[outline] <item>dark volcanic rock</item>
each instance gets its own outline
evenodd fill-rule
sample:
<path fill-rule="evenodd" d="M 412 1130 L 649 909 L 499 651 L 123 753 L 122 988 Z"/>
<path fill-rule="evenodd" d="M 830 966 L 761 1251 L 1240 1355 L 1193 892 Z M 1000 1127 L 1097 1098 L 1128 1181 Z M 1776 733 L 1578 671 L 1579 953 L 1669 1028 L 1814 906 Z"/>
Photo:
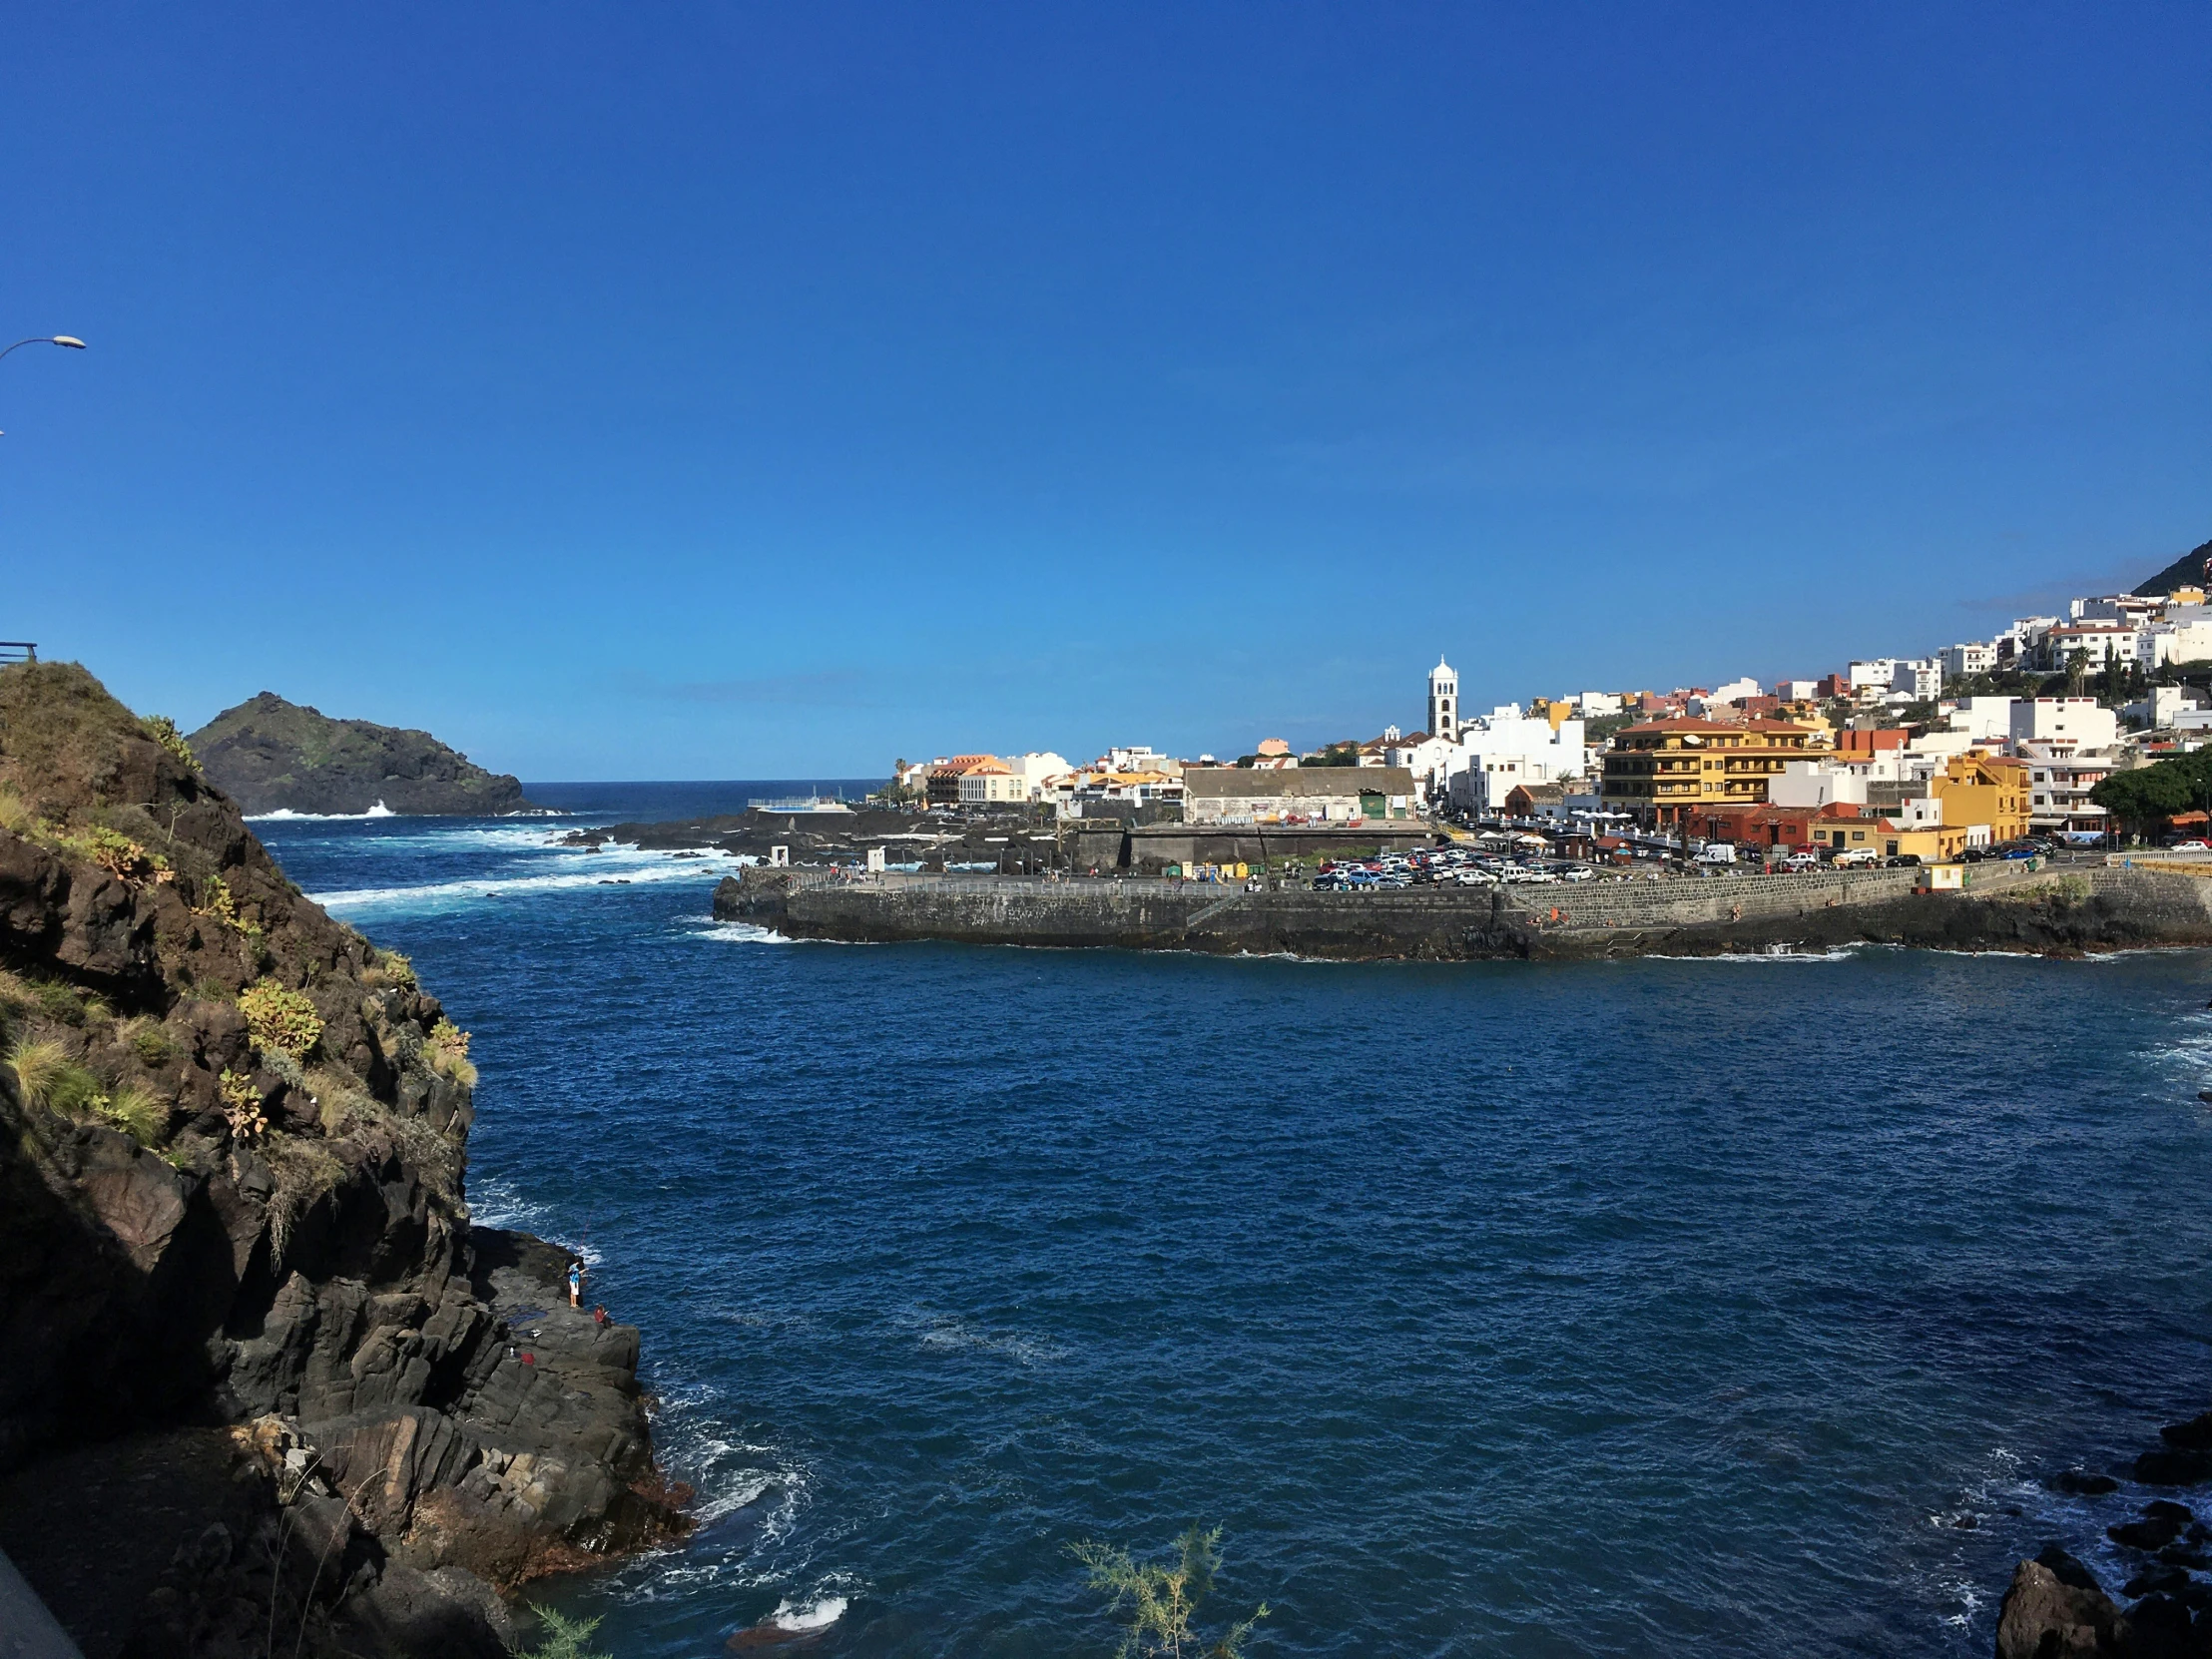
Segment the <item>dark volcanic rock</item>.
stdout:
<path fill-rule="evenodd" d="M 2182 1486 L 2198 1484 L 2212 1478 L 2212 1451 L 2162 1448 L 2141 1453 L 2134 1465 L 2134 1478 L 2143 1483 L 2153 1485 Z"/>
<path fill-rule="evenodd" d="M 332 718 L 265 692 L 223 713 L 187 739 L 208 779 L 237 800 L 248 815 L 286 811 L 315 814 L 364 814 L 380 805 L 401 815 L 493 816 L 536 811 L 513 776 L 491 774 L 425 732 Z"/>
<path fill-rule="evenodd" d="M 2065 1581 L 2039 1560 L 2020 1561 L 1999 1610 L 1995 1650 L 1998 1659 L 2074 1659 L 2078 1656 L 2122 1654 L 2132 1634 L 2129 1622 L 2099 1588 Z"/>
<path fill-rule="evenodd" d="M 2119 1482 L 2113 1477 L 2079 1469 L 2067 1469 L 2051 1479 L 2049 1485 L 2051 1489 L 2074 1495 L 2099 1495 L 2117 1490 Z"/>
<path fill-rule="evenodd" d="M 2206 1412 L 2183 1423 L 2166 1425 L 2160 1428 L 2160 1436 L 2168 1445 L 2177 1449 L 2196 1451 L 2212 1451 L 2212 1412 Z"/>
<path fill-rule="evenodd" d="M 25 806 L 0 836 L 0 1043 L 44 1053 L 40 1065 L 0 1065 L 0 1542 L 88 1652 L 207 1659 L 267 1655 L 273 1617 L 312 1655 L 498 1654 L 509 1631 L 496 1590 L 678 1535 L 688 1524 L 654 1468 L 634 1330 L 558 1306 L 548 1284 L 568 1258 L 540 1241 L 470 1228 L 462 1181 L 472 1104 L 465 1042 L 411 971 L 298 895 L 220 795 L 73 664 L 0 669 L 0 786 Z"/>
<path fill-rule="evenodd" d="M 2113 1525 L 2107 1528 L 2107 1535 L 2115 1542 L 2132 1549 L 2154 1552 L 2173 1542 L 2180 1534 L 2182 1524 L 2167 1517 L 2153 1516 L 2141 1520 Z"/>

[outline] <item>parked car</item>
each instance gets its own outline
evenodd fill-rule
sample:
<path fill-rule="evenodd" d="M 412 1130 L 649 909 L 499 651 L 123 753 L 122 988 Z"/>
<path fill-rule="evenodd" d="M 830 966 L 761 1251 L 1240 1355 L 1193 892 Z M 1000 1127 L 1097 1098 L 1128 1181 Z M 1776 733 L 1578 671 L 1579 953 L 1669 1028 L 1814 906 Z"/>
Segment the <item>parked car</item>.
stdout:
<path fill-rule="evenodd" d="M 1880 856 L 1873 847 L 1853 847 L 1836 854 L 1831 862 L 1838 867 L 1861 867 L 1874 865 L 1879 862 Z"/>
<path fill-rule="evenodd" d="M 2212 851 L 2212 844 L 2201 838 L 2189 838 L 2172 844 L 2170 850 L 2181 851 Z"/>
<path fill-rule="evenodd" d="M 1813 853 L 1800 852 L 1786 855 L 1779 862 L 1777 867 L 1780 871 L 1793 873 L 1817 870 L 1820 865 L 1820 858 Z"/>

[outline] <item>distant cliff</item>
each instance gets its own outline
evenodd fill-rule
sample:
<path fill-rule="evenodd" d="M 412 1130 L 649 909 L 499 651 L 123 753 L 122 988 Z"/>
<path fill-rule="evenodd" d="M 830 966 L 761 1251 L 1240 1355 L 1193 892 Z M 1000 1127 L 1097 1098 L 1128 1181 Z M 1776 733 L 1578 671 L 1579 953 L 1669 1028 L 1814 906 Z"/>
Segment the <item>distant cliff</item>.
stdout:
<path fill-rule="evenodd" d="M 269 1654 L 498 1657 L 517 1631 L 497 1591 L 682 1534 L 688 1523 L 654 1467 L 634 1329 L 565 1306 L 566 1251 L 471 1224 L 462 1183 L 475 1077 L 467 1042 L 403 958 L 378 949 L 300 894 L 162 723 L 142 723 L 75 664 L 0 668 L 0 1544 L 88 1654 L 226 1659 Z"/>
<path fill-rule="evenodd" d="M 208 780 L 233 797 L 248 816 L 276 812 L 358 815 L 379 806 L 399 815 L 497 816 L 535 810 L 514 777 L 489 773 L 425 732 L 333 718 L 266 692 L 221 714 L 187 739 Z"/>

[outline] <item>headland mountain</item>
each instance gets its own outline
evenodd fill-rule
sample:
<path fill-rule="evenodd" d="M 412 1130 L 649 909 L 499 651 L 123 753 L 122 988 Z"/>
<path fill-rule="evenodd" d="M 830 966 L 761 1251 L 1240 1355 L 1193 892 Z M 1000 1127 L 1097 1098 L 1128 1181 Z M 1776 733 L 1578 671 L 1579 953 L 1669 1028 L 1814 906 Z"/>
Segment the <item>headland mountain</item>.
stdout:
<path fill-rule="evenodd" d="M 302 814 L 362 815 L 380 808 L 396 815 L 501 816 L 536 811 L 514 776 L 492 774 L 424 731 L 330 717 L 266 691 L 222 713 L 187 740 L 207 780 L 232 797 L 249 817 L 283 811 Z"/>
<path fill-rule="evenodd" d="M 166 722 L 142 722 L 74 663 L 0 668 L 0 1545 L 87 1655 L 502 1655 L 520 1633 L 503 1591 L 683 1533 L 682 1493 L 662 1485 L 637 1378 L 638 1331 L 566 1305 L 567 1251 L 528 1236 L 472 1226 L 463 1182 L 476 1076 L 461 1033 L 411 967 L 301 896 Z"/>
<path fill-rule="evenodd" d="M 2205 584 L 2207 559 L 2212 559 L 2212 541 L 2207 541 L 2181 556 L 2154 576 L 2136 587 L 2133 592 L 2139 595 L 2165 595 L 2180 587 L 2201 587 Z"/>

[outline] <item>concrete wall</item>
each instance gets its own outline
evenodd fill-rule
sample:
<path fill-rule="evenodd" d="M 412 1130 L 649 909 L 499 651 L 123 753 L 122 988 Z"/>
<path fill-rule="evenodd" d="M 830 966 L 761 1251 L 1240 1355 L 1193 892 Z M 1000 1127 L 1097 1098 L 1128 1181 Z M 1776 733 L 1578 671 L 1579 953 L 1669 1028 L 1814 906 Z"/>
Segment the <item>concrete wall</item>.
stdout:
<path fill-rule="evenodd" d="M 934 939 L 1000 944 L 1185 949 L 1218 952 L 1287 953 L 1348 959 L 1590 956 L 1807 948 L 1872 941 L 1948 947 L 2060 951 L 2151 944 L 2212 944 L 2212 879 L 2153 871 L 2089 868 L 2060 873 L 1992 877 L 1970 892 L 1922 893 L 1912 869 L 1748 878 L 1607 882 L 1539 887 L 1321 892 L 1299 889 L 1257 893 L 1144 879 L 1048 881 L 1017 877 L 886 877 L 879 881 L 834 884 L 817 876 L 753 870 L 717 890 L 716 914 L 754 919 L 799 936 L 880 941 Z"/>

